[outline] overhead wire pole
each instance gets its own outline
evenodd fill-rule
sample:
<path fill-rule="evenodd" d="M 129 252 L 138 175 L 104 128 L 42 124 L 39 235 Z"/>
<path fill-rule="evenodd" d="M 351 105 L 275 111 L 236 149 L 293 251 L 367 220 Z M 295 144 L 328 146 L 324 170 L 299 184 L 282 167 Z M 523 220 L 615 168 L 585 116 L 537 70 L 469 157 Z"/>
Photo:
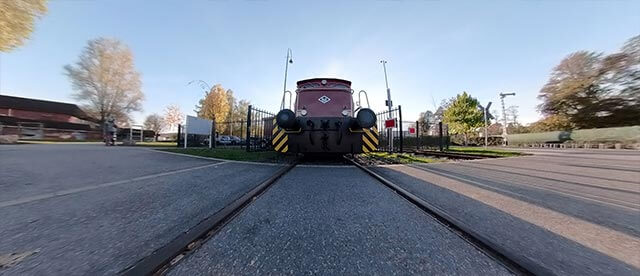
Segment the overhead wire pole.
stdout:
<path fill-rule="evenodd" d="M 283 92 L 282 100 L 281 105 L 281 109 L 284 109 L 285 103 L 286 88 L 287 82 L 288 69 L 288 65 L 293 63 L 292 56 L 292 51 L 289 47 L 287 50 L 287 55 L 285 65 L 284 81 Z"/>
<path fill-rule="evenodd" d="M 390 93 L 390 89 L 388 83 L 387 73 L 386 68 L 387 61 L 385 60 L 381 60 L 380 62 L 383 66 L 384 74 L 387 93 L 387 97 L 386 106 L 388 106 L 389 115 L 391 116 L 392 107 L 392 103 Z M 393 132 L 392 128 L 388 128 L 387 131 L 387 135 L 389 142 L 389 151 L 393 152 Z M 402 129 L 399 130 L 402 131 Z"/>

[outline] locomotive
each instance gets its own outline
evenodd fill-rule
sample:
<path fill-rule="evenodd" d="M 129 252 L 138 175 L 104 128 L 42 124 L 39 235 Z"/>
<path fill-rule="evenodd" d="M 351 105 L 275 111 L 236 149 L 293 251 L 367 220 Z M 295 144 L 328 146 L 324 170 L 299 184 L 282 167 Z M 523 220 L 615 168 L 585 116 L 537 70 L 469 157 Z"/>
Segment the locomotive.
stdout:
<path fill-rule="evenodd" d="M 347 80 L 328 78 L 315 78 L 297 81 L 296 97 L 293 110 L 284 108 L 284 96 L 282 108 L 273 119 L 273 124 L 271 140 L 273 148 L 278 152 L 305 153 L 315 154 L 328 153 L 334 154 L 355 153 L 364 153 L 376 150 L 379 142 L 378 131 L 376 127 L 376 115 L 368 106 L 368 97 L 365 91 L 359 91 L 358 96 L 358 101 L 354 104 L 351 82 Z M 360 95 L 364 94 L 366 98 L 367 107 L 361 107 Z M 288 102 L 291 106 L 291 98 Z"/>

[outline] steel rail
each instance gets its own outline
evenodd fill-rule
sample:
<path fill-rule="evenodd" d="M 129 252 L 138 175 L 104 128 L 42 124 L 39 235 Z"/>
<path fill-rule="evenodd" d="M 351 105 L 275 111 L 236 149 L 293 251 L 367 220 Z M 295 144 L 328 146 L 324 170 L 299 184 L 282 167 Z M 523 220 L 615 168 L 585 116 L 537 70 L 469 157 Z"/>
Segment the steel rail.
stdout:
<path fill-rule="evenodd" d="M 295 160 L 255 187 L 220 210 L 200 222 L 195 226 L 183 233 L 167 244 L 157 249 L 149 255 L 139 260 L 134 264 L 122 270 L 117 274 L 126 276 L 141 275 L 154 275 L 161 274 L 167 270 L 185 256 L 196 249 L 208 239 L 216 234 L 220 229 L 234 218 L 285 174 L 298 164 L 299 160 Z"/>
<path fill-rule="evenodd" d="M 350 158 L 344 157 L 354 165 L 362 170 L 402 197 L 422 210 L 482 252 L 486 255 L 502 264 L 513 273 L 517 275 L 555 275 L 551 271 L 537 264 L 531 260 L 515 252 L 509 250 L 491 241 L 476 231 L 469 225 L 463 222 L 459 219 L 449 214 L 440 208 L 426 201 L 383 177 L 379 174 Z"/>
<path fill-rule="evenodd" d="M 405 152 L 412 153 L 422 155 L 429 155 L 439 157 L 448 157 L 460 159 L 472 160 L 476 159 L 495 158 L 499 158 L 500 156 L 487 155 L 475 154 L 460 153 L 450 152 L 445 152 L 425 150 L 408 150 Z"/>

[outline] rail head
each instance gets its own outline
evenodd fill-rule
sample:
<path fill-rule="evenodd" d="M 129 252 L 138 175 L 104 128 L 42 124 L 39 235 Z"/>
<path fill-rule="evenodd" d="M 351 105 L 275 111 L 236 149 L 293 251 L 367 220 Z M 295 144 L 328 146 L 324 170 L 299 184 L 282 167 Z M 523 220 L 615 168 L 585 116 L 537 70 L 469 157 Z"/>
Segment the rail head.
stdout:
<path fill-rule="evenodd" d="M 197 249 L 200 245 L 213 236 L 223 227 L 246 208 L 252 202 L 261 195 L 279 179 L 293 168 L 299 163 L 299 159 L 296 159 L 277 171 L 273 175 L 256 186 L 220 210 L 203 220 L 187 231 L 183 233 L 167 244 L 157 249 L 149 255 L 142 258 L 132 265 L 120 271 L 119 275 L 133 276 L 144 275 L 157 275 L 167 270 L 185 256 Z"/>
<path fill-rule="evenodd" d="M 513 273 L 517 275 L 554 275 L 554 273 L 544 267 L 537 264 L 528 258 L 517 253 L 509 250 L 493 242 L 476 231 L 470 226 L 436 206 L 431 204 L 424 200 L 385 178 L 369 168 L 362 165 L 355 160 L 344 156 L 345 159 L 377 180 L 400 196 L 416 206 L 445 226 L 486 255 L 500 263 Z"/>

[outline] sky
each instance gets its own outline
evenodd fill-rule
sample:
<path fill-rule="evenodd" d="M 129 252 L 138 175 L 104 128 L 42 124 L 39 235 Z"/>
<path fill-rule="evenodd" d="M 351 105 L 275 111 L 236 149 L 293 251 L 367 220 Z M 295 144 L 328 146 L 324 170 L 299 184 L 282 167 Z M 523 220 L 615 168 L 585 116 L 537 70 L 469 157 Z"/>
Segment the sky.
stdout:
<path fill-rule="evenodd" d="M 35 31 L 25 45 L 11 52 L 0 54 L 0 94 L 68 102 L 74 103 L 70 81 L 63 73 L 63 65 L 75 63 L 88 40 L 103 37 L 118 38 L 133 50 L 137 70 L 141 73 L 145 99 L 142 112 L 132 113 L 135 123 L 141 123 L 148 114 L 162 113 L 167 105 L 177 104 L 185 114 L 193 114 L 194 106 L 204 93 L 198 85 L 187 85 L 191 80 L 201 80 L 233 90 L 236 98 L 249 100 L 254 106 L 277 112 L 282 95 L 287 47 L 292 49 L 294 63 L 289 66 L 287 90 L 295 91 L 295 81 L 307 78 L 334 77 L 350 80 L 355 91 L 366 90 L 374 111 L 385 110 L 386 89 L 381 59 L 387 60 L 388 78 L 393 104 L 402 106 L 403 120 L 414 121 L 420 112 L 434 109 L 440 102 L 465 90 L 482 103 L 493 102 L 492 110 L 499 110 L 499 92 L 515 92 L 516 96 L 505 98 L 506 106 L 518 105 L 521 123 L 531 123 L 540 118 L 538 92 L 546 82 L 553 67 L 573 51 L 586 50 L 609 53 L 617 51 L 627 39 L 640 34 L 640 1 L 611 0 L 517 1 L 294 1 L 258 0 L 251 1 L 199 0 L 188 1 L 50 0 L 47 15 L 37 21 Z"/>

